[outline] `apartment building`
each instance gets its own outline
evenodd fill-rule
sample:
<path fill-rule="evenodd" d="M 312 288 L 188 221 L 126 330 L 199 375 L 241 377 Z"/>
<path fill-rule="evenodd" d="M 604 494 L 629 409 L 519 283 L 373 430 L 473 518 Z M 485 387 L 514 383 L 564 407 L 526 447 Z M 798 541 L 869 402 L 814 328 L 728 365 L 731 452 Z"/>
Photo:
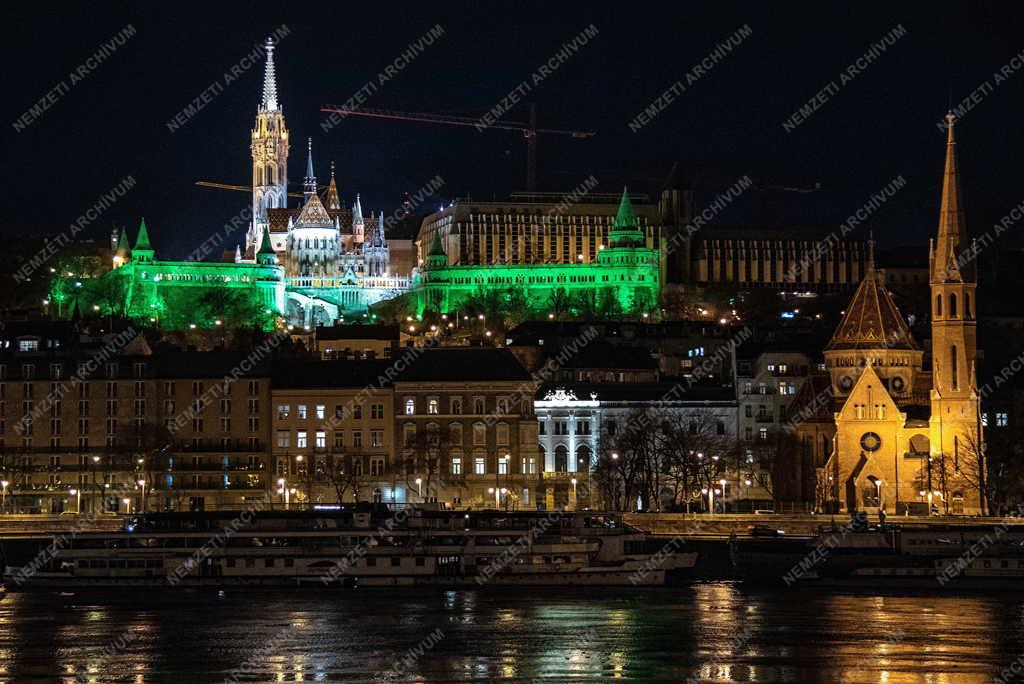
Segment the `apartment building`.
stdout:
<path fill-rule="evenodd" d="M 344 502 L 373 500 L 378 502 L 401 503 L 408 501 L 406 487 L 394 478 L 394 399 L 387 372 L 392 362 L 381 360 L 347 361 L 304 361 L 283 360 L 275 366 L 271 393 L 273 416 L 271 453 L 273 466 L 270 499 L 275 505 L 335 504 Z"/>

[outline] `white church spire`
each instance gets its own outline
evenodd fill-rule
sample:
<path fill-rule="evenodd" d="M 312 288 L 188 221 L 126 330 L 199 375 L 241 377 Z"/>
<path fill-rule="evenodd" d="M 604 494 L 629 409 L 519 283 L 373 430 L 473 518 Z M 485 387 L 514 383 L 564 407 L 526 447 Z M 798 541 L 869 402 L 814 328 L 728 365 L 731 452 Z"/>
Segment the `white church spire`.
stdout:
<path fill-rule="evenodd" d="M 268 111 L 276 111 L 278 107 L 275 68 L 273 58 L 274 43 L 272 37 L 267 37 L 265 44 L 266 60 L 262 100 L 261 105 L 261 109 Z"/>

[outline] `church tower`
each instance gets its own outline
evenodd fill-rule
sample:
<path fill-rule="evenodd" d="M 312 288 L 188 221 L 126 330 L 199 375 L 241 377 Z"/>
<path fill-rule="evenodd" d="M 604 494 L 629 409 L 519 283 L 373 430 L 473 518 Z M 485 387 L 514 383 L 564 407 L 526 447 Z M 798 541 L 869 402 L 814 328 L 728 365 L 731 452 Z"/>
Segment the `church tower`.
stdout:
<path fill-rule="evenodd" d="M 251 152 L 253 164 L 252 186 L 253 190 L 252 224 L 247 237 L 247 246 L 255 254 L 262 242 L 261 237 L 269 225 L 267 208 L 285 208 L 287 204 L 287 160 L 289 149 L 289 134 L 284 121 L 283 110 L 277 100 L 276 78 L 273 58 L 274 42 L 269 36 L 265 44 L 266 58 L 262 98 L 258 108 L 255 125 L 251 132 Z"/>
<path fill-rule="evenodd" d="M 947 116 L 947 143 L 937 239 L 930 243 L 930 280 L 932 315 L 932 355 L 933 381 L 930 424 L 932 461 L 943 478 L 965 479 L 977 483 L 984 482 L 984 461 L 981 457 L 981 428 L 976 373 L 977 349 L 976 320 L 976 270 L 974 262 L 968 253 L 970 248 L 960 194 L 955 135 L 955 116 L 950 112 Z M 980 505 L 977 486 L 973 492 L 959 491 L 966 509 Z"/>

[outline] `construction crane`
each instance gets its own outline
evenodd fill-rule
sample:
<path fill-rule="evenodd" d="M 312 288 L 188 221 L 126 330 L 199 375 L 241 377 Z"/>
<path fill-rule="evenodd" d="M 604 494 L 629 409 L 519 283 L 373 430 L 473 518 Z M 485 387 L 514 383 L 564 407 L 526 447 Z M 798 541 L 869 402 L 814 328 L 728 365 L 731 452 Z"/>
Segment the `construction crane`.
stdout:
<path fill-rule="evenodd" d="M 195 185 L 202 187 L 247 192 L 252 192 L 252 186 L 236 185 L 212 182 L 204 181 L 196 181 Z M 303 193 L 290 192 L 286 194 L 290 197 L 295 197 L 300 198 L 305 197 Z"/>
<path fill-rule="evenodd" d="M 529 121 L 525 123 L 502 120 L 489 124 L 478 118 L 453 115 L 445 115 L 417 112 L 405 112 L 386 109 L 365 108 L 361 107 L 355 108 L 333 105 L 325 105 L 320 108 L 322 112 L 343 114 L 347 116 L 358 116 L 460 126 L 471 126 L 481 130 L 488 128 L 492 129 L 522 131 L 527 145 L 527 175 L 526 180 L 527 190 L 531 192 L 536 190 L 537 136 L 543 134 L 568 135 L 574 138 L 587 138 L 595 135 L 595 131 L 542 128 L 537 127 L 535 104 L 529 104 Z"/>

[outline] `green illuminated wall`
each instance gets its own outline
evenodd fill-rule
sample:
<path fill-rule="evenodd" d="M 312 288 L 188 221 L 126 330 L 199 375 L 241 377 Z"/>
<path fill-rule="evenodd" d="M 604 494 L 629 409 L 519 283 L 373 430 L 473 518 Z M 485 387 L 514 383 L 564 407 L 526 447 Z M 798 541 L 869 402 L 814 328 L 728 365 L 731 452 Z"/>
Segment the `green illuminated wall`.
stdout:
<path fill-rule="evenodd" d="M 649 248 L 625 247 L 601 250 L 597 264 L 539 264 L 476 266 L 451 266 L 428 262 L 427 267 L 414 279 L 411 293 L 416 313 L 421 315 L 426 310 L 444 312 L 457 310 L 465 301 L 476 296 L 479 291 L 495 289 L 513 291 L 526 298 L 532 307 L 540 312 L 563 293 L 571 297 L 583 295 L 595 297 L 597 308 L 608 308 L 608 298 L 614 299 L 614 308 L 624 313 L 641 314 L 655 308 L 660 290 L 657 251 Z"/>

